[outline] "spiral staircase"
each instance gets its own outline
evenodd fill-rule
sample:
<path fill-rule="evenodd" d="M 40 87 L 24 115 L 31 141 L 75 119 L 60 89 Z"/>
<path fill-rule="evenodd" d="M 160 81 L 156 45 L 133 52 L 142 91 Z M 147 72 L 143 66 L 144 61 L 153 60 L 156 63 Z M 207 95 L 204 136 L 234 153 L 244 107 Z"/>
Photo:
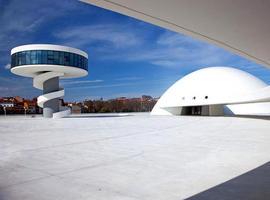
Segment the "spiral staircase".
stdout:
<path fill-rule="evenodd" d="M 49 71 L 51 72 L 44 72 L 37 75 L 33 78 L 33 86 L 38 89 L 43 90 L 44 84 L 44 82 L 53 78 L 64 76 L 64 74 L 65 73 Z M 65 93 L 63 88 L 59 88 L 59 90 L 57 91 L 52 92 L 48 93 L 42 95 L 37 98 L 37 103 L 39 107 L 43 108 L 45 102 L 48 102 L 54 99 L 63 97 Z M 69 115 L 71 112 L 70 108 L 60 105 L 60 101 L 59 104 L 59 112 L 57 112 L 53 113 L 53 118 L 61 118 Z"/>

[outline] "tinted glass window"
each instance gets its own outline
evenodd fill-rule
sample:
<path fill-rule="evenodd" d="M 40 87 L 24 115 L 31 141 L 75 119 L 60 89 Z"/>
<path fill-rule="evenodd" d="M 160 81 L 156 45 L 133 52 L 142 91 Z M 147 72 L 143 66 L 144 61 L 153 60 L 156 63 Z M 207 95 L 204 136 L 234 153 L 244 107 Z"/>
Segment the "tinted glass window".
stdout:
<path fill-rule="evenodd" d="M 36 51 L 37 56 L 36 54 L 37 63 L 42 63 L 41 60 L 42 60 L 41 57 L 41 50 L 40 50 Z"/>
<path fill-rule="evenodd" d="M 22 62 L 21 55 L 22 53 L 20 51 L 17 56 L 18 61 L 18 65 L 22 65 L 22 63 L 21 60 Z"/>
<path fill-rule="evenodd" d="M 28 64 L 32 62 L 30 60 L 31 54 L 31 52 L 30 51 L 26 51 L 25 54 L 26 59 L 26 63 L 24 64 Z"/>
<path fill-rule="evenodd" d="M 14 61 L 15 59 L 14 63 L 15 65 L 19 65 L 18 64 L 17 54 L 18 56 L 17 52 L 14 56 Z"/>
<path fill-rule="evenodd" d="M 21 55 L 21 64 L 24 65 L 26 64 L 26 52 L 22 52 Z"/>
<path fill-rule="evenodd" d="M 78 66 L 78 55 L 74 55 L 74 66 Z"/>
<path fill-rule="evenodd" d="M 42 64 L 47 64 L 47 51 L 42 51 L 41 56 L 42 54 L 41 63 Z"/>
<path fill-rule="evenodd" d="M 36 51 L 31 51 L 31 55 L 30 58 L 31 62 L 29 63 L 33 64 L 37 64 L 36 53 Z"/>
<path fill-rule="evenodd" d="M 64 65 L 64 52 L 60 52 L 59 55 L 59 63 L 60 65 Z"/>
<path fill-rule="evenodd" d="M 70 65 L 73 66 L 74 66 L 74 54 L 70 53 Z"/>
<path fill-rule="evenodd" d="M 68 52 L 65 52 L 64 55 L 64 65 L 70 65 L 70 57 Z"/>
<path fill-rule="evenodd" d="M 53 64 L 54 62 L 54 56 L 53 51 L 47 51 L 47 64 Z"/>
<path fill-rule="evenodd" d="M 11 63 L 12 67 L 23 65 L 45 64 L 59 65 L 72 66 L 79 67 L 85 69 L 87 69 L 88 65 L 88 59 L 80 55 L 72 53 L 59 51 L 43 50 L 31 50 L 29 51 L 18 52 L 16 53 L 11 55 Z"/>
<path fill-rule="evenodd" d="M 59 52 L 58 51 L 54 51 L 53 53 L 54 55 L 54 59 L 53 64 L 57 64 L 55 65 L 59 64 Z"/>

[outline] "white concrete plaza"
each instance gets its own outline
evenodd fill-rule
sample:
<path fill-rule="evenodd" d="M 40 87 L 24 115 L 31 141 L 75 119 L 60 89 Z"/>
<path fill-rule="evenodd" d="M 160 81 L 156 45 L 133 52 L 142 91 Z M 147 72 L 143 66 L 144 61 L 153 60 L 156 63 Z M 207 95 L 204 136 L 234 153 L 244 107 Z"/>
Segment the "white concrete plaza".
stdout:
<path fill-rule="evenodd" d="M 17 116 L 0 117 L 0 200 L 20 200 L 24 199 L 33 200 L 54 200 L 59 199 L 72 200 L 76 199 L 111 200 L 130 200 L 134 199 L 147 200 L 157 200 L 182 199 L 190 197 L 252 170 L 270 161 L 270 120 L 228 117 L 151 116 L 147 114 L 130 114 L 130 116 L 119 116 L 115 114 L 104 114 L 102 115 L 79 115 L 61 119 L 48 119 Z"/>

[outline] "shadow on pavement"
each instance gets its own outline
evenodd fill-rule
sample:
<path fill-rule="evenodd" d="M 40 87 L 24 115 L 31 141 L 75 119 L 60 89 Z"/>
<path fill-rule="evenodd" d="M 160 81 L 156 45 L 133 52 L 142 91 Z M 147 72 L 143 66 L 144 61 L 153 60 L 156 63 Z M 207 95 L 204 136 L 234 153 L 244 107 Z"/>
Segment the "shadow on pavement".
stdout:
<path fill-rule="evenodd" d="M 263 116 L 249 115 L 236 115 L 233 117 L 246 118 L 255 119 L 270 120 L 270 116 Z"/>
<path fill-rule="evenodd" d="M 191 197 L 187 198 L 187 200 L 266 200 L 270 199 L 270 162 L 267 163 L 257 168 L 235 178 L 202 192 L 195 195 Z"/>

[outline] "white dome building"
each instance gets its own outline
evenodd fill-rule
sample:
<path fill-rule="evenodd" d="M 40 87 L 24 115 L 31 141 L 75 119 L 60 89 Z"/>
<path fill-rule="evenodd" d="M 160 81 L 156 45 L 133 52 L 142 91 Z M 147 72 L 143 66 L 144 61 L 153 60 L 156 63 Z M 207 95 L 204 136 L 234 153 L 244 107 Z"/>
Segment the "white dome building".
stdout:
<path fill-rule="evenodd" d="M 270 115 L 270 87 L 261 80 L 250 74 L 241 70 L 229 67 L 209 67 L 191 73 L 179 80 L 168 89 L 161 97 L 154 107 L 151 113 L 153 115 L 230 115 Z"/>

